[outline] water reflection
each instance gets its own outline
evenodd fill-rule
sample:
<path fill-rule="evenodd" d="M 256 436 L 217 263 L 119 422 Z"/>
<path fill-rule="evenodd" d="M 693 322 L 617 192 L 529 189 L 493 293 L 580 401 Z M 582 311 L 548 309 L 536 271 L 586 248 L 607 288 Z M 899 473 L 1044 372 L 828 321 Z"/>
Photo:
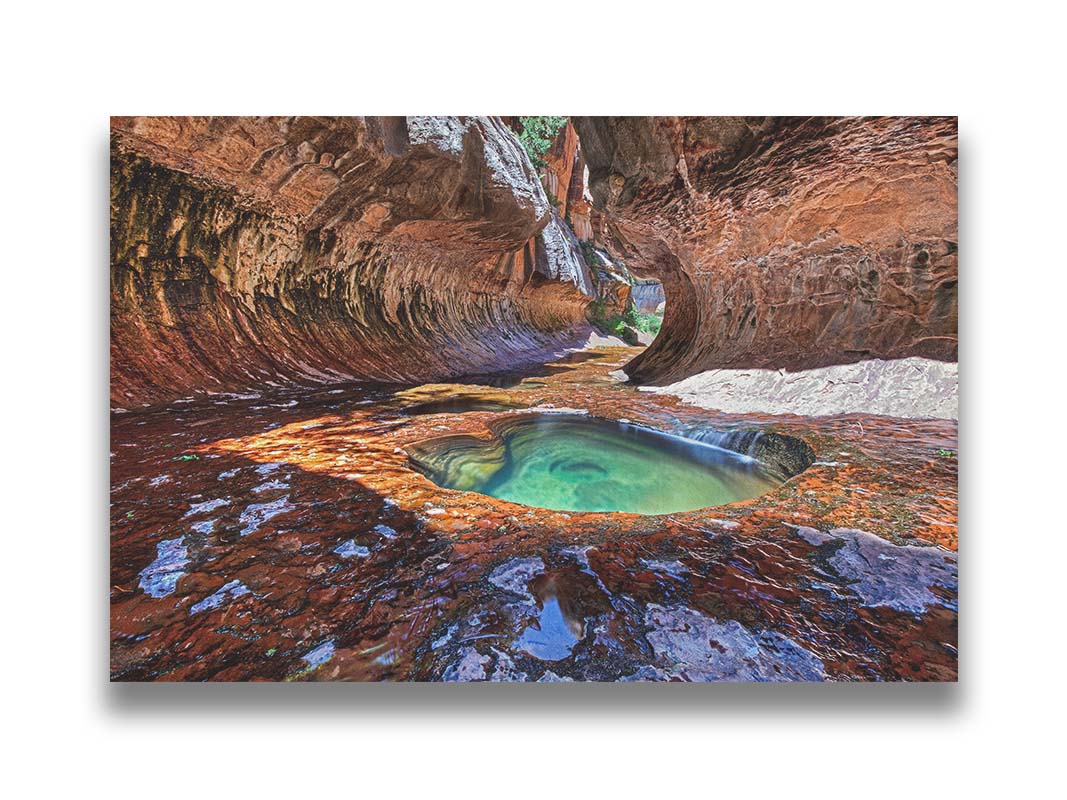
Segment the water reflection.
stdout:
<path fill-rule="evenodd" d="M 572 566 L 540 574 L 530 582 L 529 589 L 537 601 L 538 615 L 523 631 L 517 642 L 518 648 L 543 661 L 557 661 L 570 657 L 576 645 L 586 636 L 588 620 L 611 609 L 609 598 L 598 586 L 595 577 Z"/>
<path fill-rule="evenodd" d="M 541 660 L 550 661 L 560 660 L 569 656 L 575 646 L 584 635 L 584 622 L 577 620 L 568 621 L 564 616 L 557 597 L 549 597 L 545 601 L 537 622 L 526 628 L 517 644 L 520 649 Z"/>

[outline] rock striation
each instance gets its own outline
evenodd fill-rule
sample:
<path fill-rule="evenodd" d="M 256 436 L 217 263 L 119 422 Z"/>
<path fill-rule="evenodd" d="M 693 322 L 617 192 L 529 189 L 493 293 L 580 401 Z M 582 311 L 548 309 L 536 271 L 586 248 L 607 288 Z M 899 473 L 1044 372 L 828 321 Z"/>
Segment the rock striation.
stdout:
<path fill-rule="evenodd" d="M 277 384 L 355 379 L 414 382 L 523 366 L 588 338 L 585 310 L 591 297 L 606 300 L 577 243 L 594 242 L 635 275 L 662 283 L 668 306 L 661 334 L 625 370 L 635 382 L 660 385 L 719 369 L 799 370 L 909 356 L 954 361 L 957 343 L 956 125 L 951 118 L 572 118 L 552 144 L 540 177 L 503 119 L 470 117 L 188 118 L 114 118 L 112 125 L 112 401 L 118 408 L 150 404 L 197 392 L 230 392 Z"/>
<path fill-rule="evenodd" d="M 666 295 L 666 316 L 660 336 L 625 371 L 638 383 L 665 384 L 714 368 L 798 369 L 915 356 L 954 362 L 957 351 L 957 134 L 955 118 L 574 117 L 598 220 L 596 239 L 636 275 L 662 281 Z"/>
<path fill-rule="evenodd" d="M 642 313 L 660 313 L 664 310 L 665 302 L 665 295 L 661 284 L 654 281 L 641 280 L 636 282 L 632 288 L 633 303 L 636 310 Z"/>
<path fill-rule="evenodd" d="M 623 388 L 608 377 L 635 349 L 572 353 L 512 387 L 436 384 L 403 389 L 365 384 L 265 390 L 257 397 L 207 397 L 113 416 L 111 434 L 111 679 L 124 681 L 399 680 L 754 680 L 908 681 L 956 680 L 958 639 L 957 520 L 957 425 L 947 420 L 906 420 L 862 415 L 827 417 L 732 415 L 695 408 L 673 397 Z M 482 442 L 516 417 L 511 407 L 587 413 L 712 443 L 785 466 L 794 478 L 753 500 L 660 516 L 550 511 L 438 486 L 412 468 L 419 448 L 444 433 Z"/>
<path fill-rule="evenodd" d="M 906 418 L 958 419 L 958 369 L 956 364 L 916 357 L 886 361 L 878 359 L 793 372 L 767 369 L 709 370 L 665 387 L 641 387 L 645 391 L 677 396 L 686 403 L 730 413 L 794 414 L 814 417 L 858 413 Z"/>
<path fill-rule="evenodd" d="M 156 403 L 197 392 L 231 392 L 264 385 L 354 379 L 416 381 L 522 365 L 585 339 L 584 309 L 594 288 L 572 233 L 561 225 L 522 146 L 499 119 L 478 117 L 245 117 L 199 118 L 126 117 L 112 119 L 111 216 L 111 402 L 119 407 Z"/>

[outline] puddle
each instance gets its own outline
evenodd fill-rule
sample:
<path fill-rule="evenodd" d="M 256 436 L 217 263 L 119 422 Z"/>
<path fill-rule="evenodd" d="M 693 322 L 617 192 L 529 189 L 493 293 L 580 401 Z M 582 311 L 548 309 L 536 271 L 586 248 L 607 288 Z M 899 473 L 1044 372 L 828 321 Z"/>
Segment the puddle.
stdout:
<path fill-rule="evenodd" d="M 625 512 L 643 514 L 660 514 L 692 510 L 750 499 L 779 486 L 785 479 L 776 471 L 750 457 L 723 448 L 621 422 L 582 415 L 559 413 L 519 415 L 488 425 L 496 436 L 488 441 L 467 435 L 441 437 L 410 446 L 407 450 L 418 468 L 437 484 L 448 488 L 475 492 L 529 506 L 565 511 Z"/>

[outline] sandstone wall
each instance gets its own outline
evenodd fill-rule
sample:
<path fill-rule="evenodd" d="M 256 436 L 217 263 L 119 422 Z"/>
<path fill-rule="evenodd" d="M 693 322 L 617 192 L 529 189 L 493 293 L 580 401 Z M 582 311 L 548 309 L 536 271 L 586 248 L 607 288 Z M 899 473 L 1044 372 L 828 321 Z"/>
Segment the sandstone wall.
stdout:
<path fill-rule="evenodd" d="M 554 200 L 560 215 L 566 218 L 569 210 L 569 192 L 578 158 L 578 138 L 572 124 L 568 121 L 559 132 L 544 158 L 545 164 L 544 171 L 547 192 Z"/>
<path fill-rule="evenodd" d="M 144 118 L 112 119 L 111 336 L 112 402 L 121 407 L 164 401 L 196 391 L 235 391 L 279 382 L 354 379 L 417 381 L 518 366 L 584 337 L 584 310 L 593 286 L 568 231 L 563 231 L 520 144 L 498 119 L 487 118 Z"/>
<path fill-rule="evenodd" d="M 637 275 L 662 280 L 667 297 L 664 327 L 652 346 L 625 368 L 636 381 L 662 384 L 717 367 L 809 368 L 879 358 L 918 356 L 952 361 L 957 354 L 957 132 L 954 118 L 643 118 L 573 117 L 588 168 L 598 240 Z"/>
<path fill-rule="evenodd" d="M 655 282 L 637 282 L 632 289 L 633 302 L 637 312 L 648 314 L 655 313 L 665 301 L 665 297 L 662 285 Z"/>

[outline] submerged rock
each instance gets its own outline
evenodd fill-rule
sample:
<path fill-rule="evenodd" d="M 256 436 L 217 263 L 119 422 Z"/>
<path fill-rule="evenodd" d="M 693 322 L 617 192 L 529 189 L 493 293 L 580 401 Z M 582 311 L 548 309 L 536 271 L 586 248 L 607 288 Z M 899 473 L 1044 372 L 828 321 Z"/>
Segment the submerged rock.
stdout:
<path fill-rule="evenodd" d="M 747 501 L 656 516 L 535 510 L 473 492 L 444 490 L 413 469 L 408 451 L 441 435 L 438 424 L 485 443 L 493 422 L 530 414 L 507 409 L 412 416 L 411 403 L 447 398 L 449 385 L 432 385 L 386 394 L 374 386 L 350 385 L 344 393 L 267 391 L 254 412 L 239 402 L 220 408 L 211 398 L 173 410 L 132 412 L 112 418 L 112 675 L 121 680 L 555 680 L 954 680 L 957 670 L 956 423 L 866 416 L 824 417 L 734 416 L 682 404 L 672 396 L 641 393 L 602 378 L 636 349 L 567 355 L 547 367 L 537 381 L 493 387 L 464 384 L 464 400 L 571 409 L 740 449 L 751 459 L 797 456 L 788 483 Z M 196 431 L 198 460 L 175 462 L 171 434 Z M 229 504 L 185 518 L 190 504 L 218 500 L 222 487 Z M 327 668 L 315 668 L 327 641 L 337 644 Z M 173 479 L 147 490 L 147 479 L 167 472 Z M 289 484 L 268 494 L 255 490 L 271 480 Z"/>

